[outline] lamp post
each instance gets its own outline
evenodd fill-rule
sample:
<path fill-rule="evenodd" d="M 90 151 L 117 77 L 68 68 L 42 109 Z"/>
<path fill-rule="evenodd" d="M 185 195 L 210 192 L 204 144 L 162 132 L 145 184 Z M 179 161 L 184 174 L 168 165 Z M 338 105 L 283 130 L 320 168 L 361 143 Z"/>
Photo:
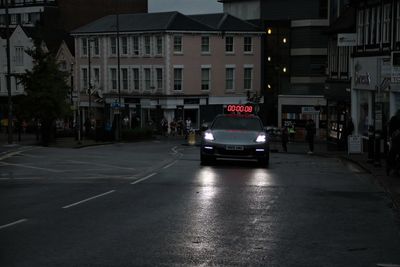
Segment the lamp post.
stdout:
<path fill-rule="evenodd" d="M 121 109 L 121 99 L 120 80 L 120 52 L 119 29 L 119 10 L 116 15 L 117 41 L 117 72 L 118 80 L 117 84 L 118 92 L 118 108 Z M 119 110 L 119 112 L 117 116 L 117 127 L 118 131 L 117 136 L 117 141 L 120 141 L 121 133 L 121 110 Z"/>
<path fill-rule="evenodd" d="M 10 82 L 11 76 L 10 55 L 10 36 L 9 21 L 8 0 L 6 0 L 5 3 L 5 14 L 6 36 L 6 43 L 7 65 L 6 84 L 8 96 L 8 129 L 7 127 L 8 133 L 8 144 L 11 144 L 13 140 L 12 132 L 13 126 L 12 102 L 11 85 L 11 80 Z"/>

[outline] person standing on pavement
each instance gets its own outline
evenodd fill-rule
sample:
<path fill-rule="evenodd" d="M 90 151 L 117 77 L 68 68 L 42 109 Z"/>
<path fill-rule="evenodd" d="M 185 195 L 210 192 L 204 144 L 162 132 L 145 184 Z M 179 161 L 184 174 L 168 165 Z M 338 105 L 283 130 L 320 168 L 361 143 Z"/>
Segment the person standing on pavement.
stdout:
<path fill-rule="evenodd" d="M 185 139 L 187 139 L 190 132 L 192 128 L 192 122 L 190 117 L 188 117 L 185 122 Z"/>
<path fill-rule="evenodd" d="M 287 144 L 289 139 L 289 135 L 288 130 L 286 126 L 285 125 L 282 129 L 281 133 L 281 137 L 282 147 L 284 152 L 287 152 Z"/>
<path fill-rule="evenodd" d="M 386 169 L 387 175 L 389 175 L 391 170 L 393 169 L 397 169 L 396 162 L 396 158 L 400 153 L 400 110 L 398 110 L 394 116 L 390 119 L 389 124 L 389 130 L 388 135 L 389 133 L 390 147 L 389 152 L 387 160 Z"/>
<path fill-rule="evenodd" d="M 314 136 L 316 132 L 315 124 L 313 120 L 311 119 L 310 118 L 307 122 L 305 127 L 306 131 L 306 141 L 308 142 L 309 148 L 308 154 L 312 154 L 314 151 Z"/>

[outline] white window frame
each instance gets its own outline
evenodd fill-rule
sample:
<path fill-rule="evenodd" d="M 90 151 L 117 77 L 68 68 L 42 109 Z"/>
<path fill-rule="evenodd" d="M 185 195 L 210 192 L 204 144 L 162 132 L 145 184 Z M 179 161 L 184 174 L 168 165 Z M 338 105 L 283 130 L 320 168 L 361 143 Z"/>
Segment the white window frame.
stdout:
<path fill-rule="evenodd" d="M 15 65 L 18 66 L 23 66 L 24 64 L 24 52 L 25 54 L 24 47 L 22 46 L 15 46 Z"/>
<path fill-rule="evenodd" d="M 151 90 L 152 84 L 152 68 L 149 66 L 144 66 L 143 69 L 143 89 L 144 91 L 148 91 Z M 147 75 L 148 73 L 148 77 Z"/>
<path fill-rule="evenodd" d="M 164 45 L 164 40 L 163 36 L 159 35 L 155 36 L 155 55 L 157 56 L 161 56 L 163 55 Z"/>
<path fill-rule="evenodd" d="M 391 4 L 386 4 L 384 5 L 383 20 L 383 34 L 382 43 L 389 43 L 390 39 L 390 21 L 391 13 L 390 15 L 391 9 Z"/>
<path fill-rule="evenodd" d="M 364 9 L 363 11 L 362 9 L 358 11 L 357 18 L 357 45 L 363 45 L 364 39 Z"/>
<path fill-rule="evenodd" d="M 174 66 L 173 69 L 173 91 L 176 92 L 182 92 L 183 90 L 183 74 L 184 70 L 183 66 Z M 177 79 L 176 75 L 176 71 L 180 71 L 180 77 L 177 77 L 180 79 Z M 178 89 L 176 89 L 176 85 L 177 86 L 181 87 Z M 177 83 L 178 81 L 179 83 L 179 84 Z"/>
<path fill-rule="evenodd" d="M 117 38 L 115 36 L 111 36 L 110 39 L 110 55 L 112 56 L 116 56 L 117 54 Z"/>
<path fill-rule="evenodd" d="M 85 36 L 84 38 L 81 38 L 80 41 L 81 47 L 80 45 L 81 49 L 81 55 L 84 56 L 88 56 L 88 40 Z"/>
<path fill-rule="evenodd" d="M 396 5 L 396 42 L 400 42 L 400 2 L 397 2 Z"/>
<path fill-rule="evenodd" d="M 234 37 L 232 36 L 226 36 L 225 39 L 225 53 L 230 54 L 234 54 L 235 49 L 234 44 Z M 227 40 L 231 40 L 231 42 L 229 41 Z"/>
<path fill-rule="evenodd" d="M 118 88 L 118 82 L 117 75 L 118 77 L 117 68 L 115 67 L 110 67 L 109 69 L 110 75 L 109 74 L 110 79 L 109 77 L 110 86 L 109 86 L 111 90 L 117 90 Z"/>
<path fill-rule="evenodd" d="M 372 7 L 371 10 L 371 14 L 370 35 L 370 44 L 376 44 L 376 7 Z"/>
<path fill-rule="evenodd" d="M 234 65 L 226 65 L 225 68 L 225 90 L 228 91 L 235 91 L 235 75 L 236 69 Z M 228 72 L 232 71 L 232 77 L 228 77 Z M 227 86 L 230 85 L 230 82 L 232 86 Z"/>
<path fill-rule="evenodd" d="M 254 70 L 254 69 L 253 65 L 244 65 L 243 72 L 243 87 L 245 91 L 252 91 L 253 89 Z M 250 77 L 247 77 L 246 75 L 248 70 L 250 70 Z M 248 87 L 245 85 L 249 85 Z"/>
<path fill-rule="evenodd" d="M 180 35 L 174 35 L 173 38 L 173 53 L 176 54 L 183 54 L 183 37 Z"/>
<path fill-rule="evenodd" d="M 131 43 L 132 47 L 132 54 L 135 58 L 136 57 L 140 56 L 140 40 L 139 36 L 135 35 L 136 36 L 132 36 L 132 45 Z"/>
<path fill-rule="evenodd" d="M 369 44 L 369 40 L 370 22 L 369 23 L 370 15 L 370 9 L 365 9 L 364 12 L 364 44 L 367 45 Z"/>
<path fill-rule="evenodd" d="M 93 38 L 93 41 L 90 42 L 93 42 L 93 56 L 99 56 L 100 54 L 100 42 L 98 38 Z M 92 53 L 92 50 L 91 51 Z"/>
<path fill-rule="evenodd" d="M 243 39 L 243 46 L 244 44 L 243 50 L 245 54 L 252 54 L 253 52 L 253 40 L 252 36 L 244 36 Z M 251 43 L 246 43 L 246 39 L 247 41 L 249 38 L 250 42 Z M 246 49 L 249 47 L 250 47 L 250 50 Z"/>
<path fill-rule="evenodd" d="M 100 67 L 94 67 L 92 68 L 93 76 L 93 84 L 94 82 L 93 86 L 96 88 L 94 89 L 99 89 L 101 87 L 100 84 Z"/>
<path fill-rule="evenodd" d="M 139 66 L 135 67 L 132 67 L 131 70 L 132 76 L 131 81 L 132 79 L 132 85 L 131 87 L 133 91 L 140 91 L 141 79 L 141 71 Z"/>
<path fill-rule="evenodd" d="M 155 67 L 155 88 L 159 90 L 164 88 L 164 69 L 161 67 Z"/>
<path fill-rule="evenodd" d="M 200 90 L 203 91 L 210 91 L 211 89 L 211 65 L 202 65 L 201 68 L 201 86 Z M 206 80 L 203 76 L 203 71 L 207 71 L 207 75 Z M 204 85 L 208 86 L 206 87 L 208 88 L 203 88 Z"/>
<path fill-rule="evenodd" d="M 210 36 L 201 36 L 201 53 L 204 54 L 210 54 Z M 202 41 L 207 40 L 206 43 Z"/>
<path fill-rule="evenodd" d="M 121 37 L 120 38 L 120 47 L 121 55 L 126 56 L 129 54 L 129 43 L 128 38 L 127 36 L 123 36 Z"/>
<path fill-rule="evenodd" d="M 88 68 L 86 67 L 81 67 L 80 75 L 81 77 L 81 91 L 83 90 L 87 90 L 88 88 Z"/>
<path fill-rule="evenodd" d="M 119 69 L 121 70 L 120 76 L 121 74 L 121 89 L 124 90 L 128 90 L 129 88 L 129 68 L 124 67 L 124 68 Z"/>
<path fill-rule="evenodd" d="M 143 55 L 149 57 L 147 56 L 151 56 L 152 48 L 151 50 L 152 44 L 152 39 L 150 35 L 146 35 L 144 36 L 143 37 Z"/>
<path fill-rule="evenodd" d="M 377 8 L 376 26 L 376 44 L 380 44 L 381 40 L 382 40 L 381 37 L 381 8 L 379 5 Z"/>

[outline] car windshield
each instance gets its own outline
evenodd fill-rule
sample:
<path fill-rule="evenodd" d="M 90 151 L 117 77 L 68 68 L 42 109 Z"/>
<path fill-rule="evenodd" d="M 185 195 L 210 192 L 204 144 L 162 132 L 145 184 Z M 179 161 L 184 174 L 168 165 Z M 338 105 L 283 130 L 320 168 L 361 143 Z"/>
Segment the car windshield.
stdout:
<path fill-rule="evenodd" d="M 211 128 L 213 129 L 220 130 L 245 130 L 258 131 L 262 131 L 262 126 L 259 119 L 257 118 L 232 117 L 220 117 L 216 118 Z"/>

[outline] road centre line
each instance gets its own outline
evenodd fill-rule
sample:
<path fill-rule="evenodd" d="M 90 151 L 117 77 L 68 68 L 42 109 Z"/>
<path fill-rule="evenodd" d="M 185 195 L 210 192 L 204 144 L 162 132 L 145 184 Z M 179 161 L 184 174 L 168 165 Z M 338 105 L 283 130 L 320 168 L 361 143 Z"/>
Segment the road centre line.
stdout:
<path fill-rule="evenodd" d="M 22 223 L 27 221 L 27 219 L 22 219 L 17 221 L 4 225 L 0 226 L 0 229 L 3 229 L 17 224 Z"/>
<path fill-rule="evenodd" d="M 4 165 L 10 166 L 14 166 L 26 168 L 33 169 L 42 170 L 55 173 L 61 173 L 65 171 L 61 170 L 58 170 L 46 168 L 44 168 L 32 166 L 20 164 L 14 164 L 10 163 L 0 162 L 1 165 L 6 166 Z"/>
<path fill-rule="evenodd" d="M 163 167 L 163 169 L 166 169 L 170 167 L 176 163 L 177 161 L 176 160 L 171 163 Z"/>
<path fill-rule="evenodd" d="M 84 203 L 97 198 L 110 194 L 116 191 L 114 190 L 112 190 L 107 192 L 88 198 L 68 205 L 67 205 L 61 208 L 65 209 L 76 206 L 80 204 Z"/>
<path fill-rule="evenodd" d="M 131 183 L 133 185 L 141 182 L 148 179 L 157 174 L 158 173 L 153 173 L 151 174 L 150 174 L 146 176 Z"/>
<path fill-rule="evenodd" d="M 123 167 L 107 164 L 102 164 L 90 162 L 83 161 L 67 160 L 67 162 L 69 162 L 79 164 L 85 164 L 99 166 L 105 167 L 109 167 L 119 169 L 136 170 L 135 168 Z"/>

